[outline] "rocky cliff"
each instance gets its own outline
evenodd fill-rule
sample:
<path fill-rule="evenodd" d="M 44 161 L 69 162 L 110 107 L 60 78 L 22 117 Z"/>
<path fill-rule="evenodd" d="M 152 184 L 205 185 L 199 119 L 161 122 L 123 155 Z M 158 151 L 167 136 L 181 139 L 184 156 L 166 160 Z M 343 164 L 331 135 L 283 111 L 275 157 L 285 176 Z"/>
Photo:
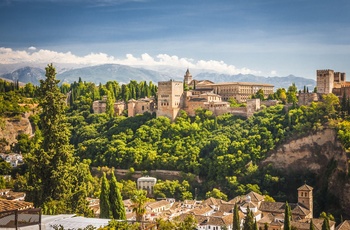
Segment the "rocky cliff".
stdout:
<path fill-rule="evenodd" d="M 284 172 L 285 175 L 299 174 L 297 175 L 311 173 L 316 175 L 315 182 L 316 180 L 318 190 L 326 191 L 327 196 L 331 196 L 335 198 L 336 202 L 340 204 L 342 213 L 350 213 L 350 179 L 348 171 L 348 160 L 347 155 L 340 142 L 338 141 L 335 129 L 327 128 L 314 134 L 313 134 L 289 141 L 281 145 L 274 151 L 262 162 L 261 166 L 265 166 L 270 163 L 274 168 Z M 331 203 L 324 206 L 331 206 Z"/>
<path fill-rule="evenodd" d="M 5 150 L 10 150 L 10 147 L 12 144 L 17 142 L 17 138 L 18 134 L 24 133 L 29 135 L 33 135 L 33 131 L 32 126 L 29 120 L 29 113 L 25 113 L 20 119 L 7 118 L 3 118 L 2 122 L 2 126 L 0 129 L 0 139 L 5 138 L 9 145 L 5 146 Z"/>

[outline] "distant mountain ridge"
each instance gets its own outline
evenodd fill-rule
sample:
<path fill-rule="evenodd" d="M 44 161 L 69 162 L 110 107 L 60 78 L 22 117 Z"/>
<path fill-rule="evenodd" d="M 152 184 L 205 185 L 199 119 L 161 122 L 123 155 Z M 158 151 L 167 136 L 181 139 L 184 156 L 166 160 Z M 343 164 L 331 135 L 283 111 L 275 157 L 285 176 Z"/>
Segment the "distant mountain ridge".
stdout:
<path fill-rule="evenodd" d="M 108 81 L 116 81 L 120 83 L 127 83 L 131 80 L 152 82 L 156 83 L 160 81 L 166 81 L 171 79 L 178 80 L 183 80 L 183 75 L 179 75 L 180 70 L 175 70 L 167 71 L 164 69 L 159 71 L 146 69 L 141 67 L 134 67 L 116 64 L 105 64 L 101 65 L 72 69 L 69 69 L 63 72 L 57 74 L 57 78 L 63 82 L 72 83 L 80 78 L 84 81 L 104 84 Z M 222 82 L 251 82 L 273 84 L 276 90 L 278 88 L 287 88 L 294 83 L 295 83 L 298 89 L 302 90 L 304 86 L 308 87 L 309 91 L 312 91 L 316 85 L 316 81 L 312 79 L 308 79 L 291 75 L 284 77 L 266 77 L 247 74 L 241 74 L 233 75 L 216 73 L 200 72 L 192 77 L 193 79 L 200 80 L 209 80 L 217 83 Z M 30 82 L 36 85 L 39 85 L 39 80 L 45 78 L 45 70 L 40 68 L 27 66 L 29 67 L 20 68 L 10 73 L 0 75 L 0 77 L 12 80 L 18 80 L 21 82 L 26 83 Z M 182 71 L 185 73 L 186 69 Z"/>
<path fill-rule="evenodd" d="M 18 80 L 19 82 L 26 83 L 30 82 L 34 84 L 34 85 L 38 85 L 40 84 L 40 80 L 45 78 L 45 70 L 41 69 L 42 68 L 30 67 L 29 66 L 27 67 L 20 68 L 10 73 L 8 73 L 0 75 L 1 78 L 10 79 L 8 80 L 16 81 Z"/>

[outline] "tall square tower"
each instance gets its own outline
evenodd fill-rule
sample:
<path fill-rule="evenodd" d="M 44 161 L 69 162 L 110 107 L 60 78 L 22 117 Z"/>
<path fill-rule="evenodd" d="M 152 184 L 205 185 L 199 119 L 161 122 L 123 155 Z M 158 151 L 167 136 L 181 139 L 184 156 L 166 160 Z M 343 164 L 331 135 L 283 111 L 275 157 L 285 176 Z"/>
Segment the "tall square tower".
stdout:
<path fill-rule="evenodd" d="M 334 71 L 329 69 L 325 70 L 317 70 L 317 92 L 323 94 L 327 94 L 332 93 L 332 91 L 334 87 Z"/>
<path fill-rule="evenodd" d="M 298 203 L 301 204 L 311 212 L 311 218 L 313 218 L 313 188 L 310 186 L 306 184 L 304 184 L 304 185 L 298 188 Z"/>
<path fill-rule="evenodd" d="M 169 118 L 173 121 L 177 117 L 178 113 L 183 106 L 183 83 L 184 82 L 171 80 L 169 81 L 158 82 L 158 93 L 157 91 L 158 99 L 158 104 L 157 117 L 160 116 L 165 116 Z"/>

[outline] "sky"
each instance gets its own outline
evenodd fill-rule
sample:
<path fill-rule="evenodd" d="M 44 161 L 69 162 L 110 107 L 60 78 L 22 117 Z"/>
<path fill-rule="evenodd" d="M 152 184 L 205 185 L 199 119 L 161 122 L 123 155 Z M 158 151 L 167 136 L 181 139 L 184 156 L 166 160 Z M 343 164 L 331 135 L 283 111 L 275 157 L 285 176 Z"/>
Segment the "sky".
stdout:
<path fill-rule="evenodd" d="M 331 69 L 350 74 L 350 0 L 345 0 L 0 0 L 0 64 L 31 63 L 71 63 L 93 65 L 107 63 L 113 63 L 142 66 L 166 65 L 183 68 L 206 69 L 231 74 L 243 73 L 264 76 L 285 76 L 292 74 L 302 77 L 315 79 L 316 69 Z"/>

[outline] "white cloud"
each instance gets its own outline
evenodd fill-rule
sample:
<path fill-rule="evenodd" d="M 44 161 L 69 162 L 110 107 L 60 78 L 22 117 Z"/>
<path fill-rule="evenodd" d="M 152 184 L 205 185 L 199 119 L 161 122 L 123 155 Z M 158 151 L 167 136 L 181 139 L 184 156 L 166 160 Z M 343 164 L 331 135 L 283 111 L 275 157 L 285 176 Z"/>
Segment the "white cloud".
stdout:
<path fill-rule="evenodd" d="M 273 70 L 270 72 L 272 76 L 276 76 L 277 72 L 276 70 Z"/>
<path fill-rule="evenodd" d="M 159 54 L 154 57 L 146 53 L 142 54 L 140 57 L 136 57 L 131 54 L 126 54 L 125 58 L 119 59 L 104 53 L 93 53 L 83 56 L 78 56 L 69 52 L 59 52 L 42 49 L 38 50 L 34 47 L 29 47 L 30 52 L 23 50 L 14 50 L 10 48 L 0 47 L 0 64 L 32 63 L 42 64 L 51 63 L 55 63 L 85 65 L 94 65 L 110 63 L 113 64 L 120 64 L 134 66 L 144 66 L 145 68 L 155 66 L 169 66 L 181 68 L 202 69 L 227 74 L 236 74 L 240 73 L 245 74 L 259 74 L 262 72 L 245 68 L 238 68 L 233 65 L 226 64 L 224 61 L 208 60 L 195 60 L 188 58 L 183 58 L 173 55 L 173 56 L 166 54 Z"/>

